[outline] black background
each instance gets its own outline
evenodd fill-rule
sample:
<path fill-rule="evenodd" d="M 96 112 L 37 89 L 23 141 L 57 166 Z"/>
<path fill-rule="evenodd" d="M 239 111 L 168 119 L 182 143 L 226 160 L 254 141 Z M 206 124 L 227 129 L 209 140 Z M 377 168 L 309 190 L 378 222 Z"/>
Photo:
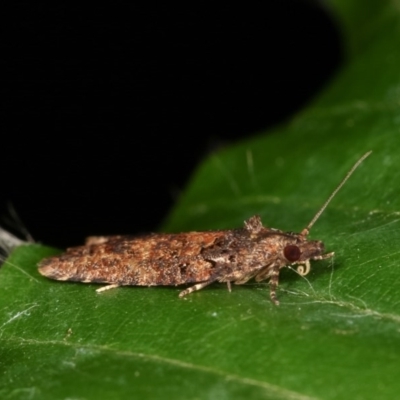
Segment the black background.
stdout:
<path fill-rule="evenodd" d="M 94 5 L 90 8 L 74 8 L 57 4 L 45 7 L 32 3 L 16 3 L 2 17 L 1 31 L 2 101 L 1 155 L 2 169 L 1 214 L 6 214 L 7 202 L 12 202 L 20 217 L 36 240 L 59 247 L 80 244 L 85 236 L 92 234 L 138 233 L 155 230 L 179 195 L 195 166 L 209 152 L 282 122 L 306 105 L 326 84 L 342 62 L 343 54 L 339 29 L 328 9 L 316 2 L 279 0 L 248 4 L 207 6 L 203 4 L 138 6 L 131 4 Z"/>

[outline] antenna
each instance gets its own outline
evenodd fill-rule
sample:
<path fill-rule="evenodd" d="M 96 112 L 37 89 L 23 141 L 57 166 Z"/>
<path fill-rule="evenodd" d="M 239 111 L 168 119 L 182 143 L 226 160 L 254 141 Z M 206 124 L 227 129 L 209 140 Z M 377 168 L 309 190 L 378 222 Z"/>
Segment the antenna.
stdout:
<path fill-rule="evenodd" d="M 354 165 L 348 172 L 344 178 L 329 197 L 307 226 L 308 227 L 304 228 L 300 234 L 302 236 L 306 236 L 308 235 L 311 228 L 315 223 L 331 201 L 335 196 L 337 193 L 343 186 L 353 173 L 358 167 L 372 152 L 373 151 L 368 151 L 370 152 L 365 153 Z"/>

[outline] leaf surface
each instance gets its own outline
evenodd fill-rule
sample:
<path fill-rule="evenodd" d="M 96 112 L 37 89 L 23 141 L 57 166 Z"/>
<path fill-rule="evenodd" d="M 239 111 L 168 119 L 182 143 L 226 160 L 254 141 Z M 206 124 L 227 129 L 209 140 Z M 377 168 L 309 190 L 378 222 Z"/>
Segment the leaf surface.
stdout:
<path fill-rule="evenodd" d="M 376 1 L 369 2 L 337 0 L 331 4 L 342 24 L 348 42 L 349 62 L 322 95 L 289 123 L 266 136 L 258 135 L 212 155 L 198 167 L 191 183 L 164 224 L 163 231 L 170 232 L 234 228 L 242 225 L 244 220 L 255 214 L 260 214 L 266 226 L 291 231 L 303 229 L 355 161 L 368 150 L 374 151 L 339 193 L 311 231 L 310 238 L 323 240 L 328 251 L 335 251 L 334 259 L 312 263 L 312 272 L 305 279 L 288 269 L 282 271 L 278 293 L 281 304 L 278 308 L 269 301 L 268 285 L 251 282 L 234 288 L 230 294 L 222 284 L 216 284 L 182 299 L 178 298 L 179 288 L 162 287 L 144 288 L 123 288 L 96 294 L 97 285 L 49 281 L 37 272 L 36 262 L 55 250 L 34 245 L 17 248 L 0 270 L 0 396 L 4 399 L 105 398 L 248 399 L 394 399 L 400 390 L 400 304 L 400 23 L 398 2 Z"/>

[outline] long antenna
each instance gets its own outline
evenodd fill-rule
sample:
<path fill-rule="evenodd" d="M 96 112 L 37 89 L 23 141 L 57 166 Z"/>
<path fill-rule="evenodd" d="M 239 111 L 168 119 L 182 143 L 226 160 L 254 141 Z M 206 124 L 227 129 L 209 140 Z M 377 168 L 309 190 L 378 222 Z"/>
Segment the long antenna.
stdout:
<path fill-rule="evenodd" d="M 308 235 L 311 228 L 318 219 L 320 216 L 337 193 L 343 186 L 353 173 L 358 167 L 372 152 L 373 151 L 369 151 L 360 158 L 348 172 L 344 178 L 341 182 L 336 188 L 313 218 L 306 228 L 303 229 L 301 233 L 302 236 L 306 236 Z"/>

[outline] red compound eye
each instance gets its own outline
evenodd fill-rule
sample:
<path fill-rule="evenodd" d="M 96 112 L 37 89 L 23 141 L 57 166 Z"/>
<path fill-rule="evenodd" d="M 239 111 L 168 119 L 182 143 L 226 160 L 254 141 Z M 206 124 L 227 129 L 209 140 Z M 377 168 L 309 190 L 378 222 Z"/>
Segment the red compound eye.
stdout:
<path fill-rule="evenodd" d="M 300 248 L 295 245 L 289 245 L 284 248 L 284 255 L 287 260 L 291 262 L 295 262 L 295 261 L 299 260 L 301 253 Z"/>

